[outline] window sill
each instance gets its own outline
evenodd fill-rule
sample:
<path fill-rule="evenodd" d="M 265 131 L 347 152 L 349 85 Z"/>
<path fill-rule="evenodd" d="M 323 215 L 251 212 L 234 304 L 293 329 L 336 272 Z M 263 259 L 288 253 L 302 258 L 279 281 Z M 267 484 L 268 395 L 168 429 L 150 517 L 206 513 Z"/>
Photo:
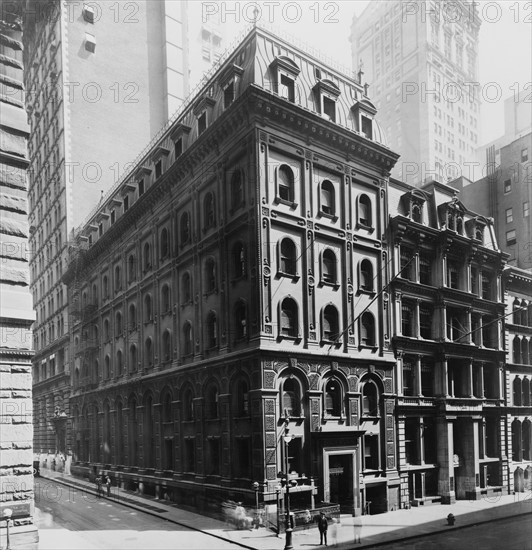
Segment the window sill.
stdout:
<path fill-rule="evenodd" d="M 358 348 L 360 349 L 358 350 L 365 349 L 366 349 L 374 351 L 374 352 L 378 350 L 378 346 L 365 344 L 359 344 Z"/>
<path fill-rule="evenodd" d="M 297 208 L 298 204 L 296 202 L 284 199 L 278 196 L 276 196 L 274 200 L 275 205 L 276 204 L 280 204 L 288 206 L 292 209 L 293 209 Z"/>
<path fill-rule="evenodd" d="M 375 232 L 375 228 L 362 222 L 358 221 L 357 221 L 356 225 L 356 229 L 362 229 L 366 230 L 371 233 Z"/>
<path fill-rule="evenodd" d="M 363 413 L 361 416 L 361 420 L 380 420 L 381 418 L 381 416 L 380 415 L 376 415 L 366 414 Z"/>
<path fill-rule="evenodd" d="M 204 297 L 207 297 L 211 295 L 218 294 L 218 288 L 215 288 L 208 291 L 203 294 Z"/>
<path fill-rule="evenodd" d="M 278 336 L 278 340 L 287 340 L 292 341 L 298 343 L 303 338 L 299 335 L 289 335 L 279 334 Z"/>
<path fill-rule="evenodd" d="M 320 345 L 324 345 L 333 346 L 338 348 L 341 347 L 342 343 L 342 341 L 340 340 L 331 340 L 323 338 L 323 339 L 320 340 Z"/>
<path fill-rule="evenodd" d="M 167 309 L 166 311 L 161 312 L 161 317 L 171 316 L 172 315 L 172 311 L 171 309 Z"/>
<path fill-rule="evenodd" d="M 298 281 L 300 277 L 300 275 L 296 273 L 297 274 L 291 274 L 286 272 L 280 271 L 277 272 L 277 276 L 278 278 L 282 277 L 289 278 L 295 281 Z"/>
<path fill-rule="evenodd" d="M 361 287 L 359 287 L 356 292 L 356 295 L 364 294 L 370 296 L 375 296 L 376 292 L 372 289 L 368 289 Z"/>
<path fill-rule="evenodd" d="M 334 290 L 338 290 L 340 286 L 339 284 L 340 283 L 327 281 L 322 279 L 323 280 L 320 280 L 318 287 L 323 287 L 325 286 L 330 287 Z"/>
<path fill-rule="evenodd" d="M 145 320 L 143 323 L 145 326 L 149 324 L 153 323 L 153 319 L 147 319 L 149 320 Z"/>
<path fill-rule="evenodd" d="M 319 210 L 318 215 L 320 217 L 326 218 L 334 222 L 338 221 L 339 217 L 335 214 L 331 214 L 323 211 L 324 210 Z"/>

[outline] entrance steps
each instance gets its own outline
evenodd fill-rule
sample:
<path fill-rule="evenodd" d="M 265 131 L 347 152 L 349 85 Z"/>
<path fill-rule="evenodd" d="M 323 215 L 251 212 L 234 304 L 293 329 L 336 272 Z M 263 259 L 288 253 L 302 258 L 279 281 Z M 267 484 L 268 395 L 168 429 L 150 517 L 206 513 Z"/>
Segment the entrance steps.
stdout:
<path fill-rule="evenodd" d="M 427 497 L 418 498 L 414 499 L 411 503 L 413 507 L 424 506 L 436 504 L 441 504 L 441 496 L 425 496 Z"/>

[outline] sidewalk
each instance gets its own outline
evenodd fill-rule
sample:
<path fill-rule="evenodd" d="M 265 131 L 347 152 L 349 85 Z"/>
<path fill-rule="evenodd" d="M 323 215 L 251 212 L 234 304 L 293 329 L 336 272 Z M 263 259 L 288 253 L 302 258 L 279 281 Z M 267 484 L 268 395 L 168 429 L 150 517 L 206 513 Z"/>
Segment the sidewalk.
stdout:
<path fill-rule="evenodd" d="M 353 518 L 348 515 L 342 516 L 337 538 L 339 548 L 366 548 L 401 540 L 458 529 L 468 526 L 491 522 L 503 518 L 526 514 L 532 515 L 532 501 L 529 493 L 519 493 L 515 495 L 509 495 L 476 501 L 460 501 L 451 505 L 432 505 L 363 517 L 363 525 L 361 533 L 362 544 L 353 546 Z M 113 486 L 113 500 L 127 506 L 144 512 L 170 522 L 209 534 L 217 538 L 233 542 L 241 547 L 256 550 L 283 550 L 285 543 L 284 534 L 278 537 L 268 529 L 262 528 L 255 530 L 236 530 L 233 526 L 219 520 L 181 509 L 165 501 L 138 495 L 129 491 L 122 491 Z M 94 484 L 74 477 L 53 471 L 41 469 L 41 479 L 51 479 L 74 488 L 92 494 L 96 493 Z M 308 550 L 309 546 L 319 546 L 319 534 L 316 526 L 306 530 L 293 532 L 293 549 Z M 450 513 L 454 514 L 456 521 L 454 526 L 447 526 L 446 516 Z M 331 528 L 329 534 L 329 547 L 334 543 Z M 213 549 L 216 542 L 213 538 Z"/>

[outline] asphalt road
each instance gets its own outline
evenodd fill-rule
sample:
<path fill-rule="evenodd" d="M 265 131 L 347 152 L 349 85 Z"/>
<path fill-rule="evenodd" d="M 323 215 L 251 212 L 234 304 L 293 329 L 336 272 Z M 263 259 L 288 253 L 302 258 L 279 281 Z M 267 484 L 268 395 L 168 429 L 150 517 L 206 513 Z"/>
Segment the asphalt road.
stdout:
<path fill-rule="evenodd" d="M 417 538 L 413 540 L 402 542 L 396 542 L 392 544 L 375 547 L 381 550 L 514 550 L 532 550 L 532 521 L 530 515 L 524 515 L 513 518 L 507 518 L 476 526 L 466 527 L 431 536 Z M 352 546 L 355 550 L 357 545 Z"/>
<path fill-rule="evenodd" d="M 204 533 L 192 530 L 113 502 L 59 484 L 51 480 L 36 480 L 35 492 L 36 500 L 35 517 L 40 537 L 39 550 L 117 550 L 121 549 L 134 550 L 184 549 L 191 550 L 216 549 L 222 550 L 239 548 L 238 546 Z"/>

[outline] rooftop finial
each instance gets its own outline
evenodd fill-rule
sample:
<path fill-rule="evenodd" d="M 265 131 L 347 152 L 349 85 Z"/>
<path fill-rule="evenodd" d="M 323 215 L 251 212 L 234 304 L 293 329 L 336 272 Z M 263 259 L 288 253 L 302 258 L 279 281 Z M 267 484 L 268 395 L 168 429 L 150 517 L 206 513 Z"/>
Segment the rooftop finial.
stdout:
<path fill-rule="evenodd" d="M 365 97 L 368 97 L 368 90 L 370 85 L 366 82 L 364 85 L 364 93 Z"/>
<path fill-rule="evenodd" d="M 364 66 L 362 59 L 360 59 L 359 63 L 359 67 L 357 75 L 358 77 L 358 83 L 361 84 L 362 84 L 362 77 L 364 73 L 363 68 L 363 64 Z"/>

